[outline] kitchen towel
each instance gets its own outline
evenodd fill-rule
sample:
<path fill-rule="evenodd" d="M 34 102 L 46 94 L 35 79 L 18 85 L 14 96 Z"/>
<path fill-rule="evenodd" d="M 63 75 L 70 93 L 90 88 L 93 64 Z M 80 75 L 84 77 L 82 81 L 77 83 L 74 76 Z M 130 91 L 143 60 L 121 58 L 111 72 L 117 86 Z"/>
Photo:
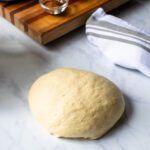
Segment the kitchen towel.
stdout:
<path fill-rule="evenodd" d="M 110 59 L 113 63 L 126 68 L 138 70 L 147 76 L 150 77 L 150 34 L 141 29 L 137 28 L 136 27 L 121 19 L 111 15 L 106 14 L 102 8 L 100 8 L 94 12 L 88 20 L 86 24 L 86 32 L 88 40 L 93 44 L 97 46 L 98 50 L 100 50 L 106 57 Z"/>

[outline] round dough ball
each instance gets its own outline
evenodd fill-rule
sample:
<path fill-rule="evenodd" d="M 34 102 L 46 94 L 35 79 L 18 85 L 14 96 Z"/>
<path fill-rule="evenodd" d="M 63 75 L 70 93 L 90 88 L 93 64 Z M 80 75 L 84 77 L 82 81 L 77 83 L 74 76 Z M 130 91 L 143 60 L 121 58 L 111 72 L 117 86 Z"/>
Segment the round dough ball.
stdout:
<path fill-rule="evenodd" d="M 123 113 L 125 105 L 122 95 L 116 86 L 112 82 L 105 78 L 96 74 L 90 72 L 74 69 L 67 69 L 58 69 L 40 77 L 33 85 L 29 93 L 29 103 L 31 111 L 35 118 L 44 126 L 48 129 L 49 133 L 53 134 L 58 137 L 73 138 L 84 138 L 95 139 L 101 137 L 105 133 L 116 123 Z"/>

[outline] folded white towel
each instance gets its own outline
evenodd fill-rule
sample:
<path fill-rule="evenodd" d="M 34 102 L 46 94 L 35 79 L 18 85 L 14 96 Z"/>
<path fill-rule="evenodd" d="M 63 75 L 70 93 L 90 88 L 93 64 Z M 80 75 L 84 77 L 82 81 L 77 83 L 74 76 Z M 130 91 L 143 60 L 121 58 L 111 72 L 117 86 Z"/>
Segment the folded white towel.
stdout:
<path fill-rule="evenodd" d="M 115 17 L 111 15 L 107 15 L 102 8 L 97 9 L 88 20 L 86 24 L 86 33 L 88 38 L 90 42 L 97 46 L 100 51 L 114 63 L 116 64 L 127 68 L 134 69 L 138 70 L 149 77 L 150 77 L 150 34 L 149 34 L 142 30 L 137 28 L 123 20 L 119 18 Z"/>

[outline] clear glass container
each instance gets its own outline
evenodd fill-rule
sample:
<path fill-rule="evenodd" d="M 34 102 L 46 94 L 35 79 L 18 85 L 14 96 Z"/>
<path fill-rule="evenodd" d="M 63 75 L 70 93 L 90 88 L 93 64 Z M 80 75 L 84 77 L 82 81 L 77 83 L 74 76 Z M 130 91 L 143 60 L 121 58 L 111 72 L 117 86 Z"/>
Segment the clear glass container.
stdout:
<path fill-rule="evenodd" d="M 40 6 L 47 12 L 51 14 L 56 15 L 60 14 L 64 12 L 68 6 L 69 0 L 39 0 Z"/>

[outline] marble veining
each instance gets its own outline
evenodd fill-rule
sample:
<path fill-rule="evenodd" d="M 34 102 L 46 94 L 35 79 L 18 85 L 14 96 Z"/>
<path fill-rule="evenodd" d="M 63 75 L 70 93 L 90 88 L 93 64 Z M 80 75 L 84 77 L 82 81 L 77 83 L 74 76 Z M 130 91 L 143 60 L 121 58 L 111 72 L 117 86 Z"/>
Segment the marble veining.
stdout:
<path fill-rule="evenodd" d="M 0 18 L 0 150 L 69 150 L 136 150 L 150 150 L 150 83 L 150 79 L 136 71 L 133 71 L 119 67 L 114 65 L 98 51 L 99 50 L 88 42 L 84 31 L 84 27 L 80 28 L 53 42 L 52 42 L 45 46 L 39 45 L 2 18 Z M 98 140 L 88 141 L 90 140 L 80 140 L 58 139 L 48 134 L 34 119 L 31 115 L 28 106 L 27 95 L 28 97 L 28 91 L 33 81 L 41 75 L 49 71 L 59 67 L 73 67 L 92 71 L 105 76 L 117 84 L 124 96 L 126 103 L 126 109 L 124 114 L 120 121 L 116 125 L 115 127 L 102 138 Z M 149 19 L 150 7 L 150 1 L 146 1 L 135 2 L 126 5 L 111 13 L 118 16 L 143 29 L 150 31 L 150 23 Z"/>

